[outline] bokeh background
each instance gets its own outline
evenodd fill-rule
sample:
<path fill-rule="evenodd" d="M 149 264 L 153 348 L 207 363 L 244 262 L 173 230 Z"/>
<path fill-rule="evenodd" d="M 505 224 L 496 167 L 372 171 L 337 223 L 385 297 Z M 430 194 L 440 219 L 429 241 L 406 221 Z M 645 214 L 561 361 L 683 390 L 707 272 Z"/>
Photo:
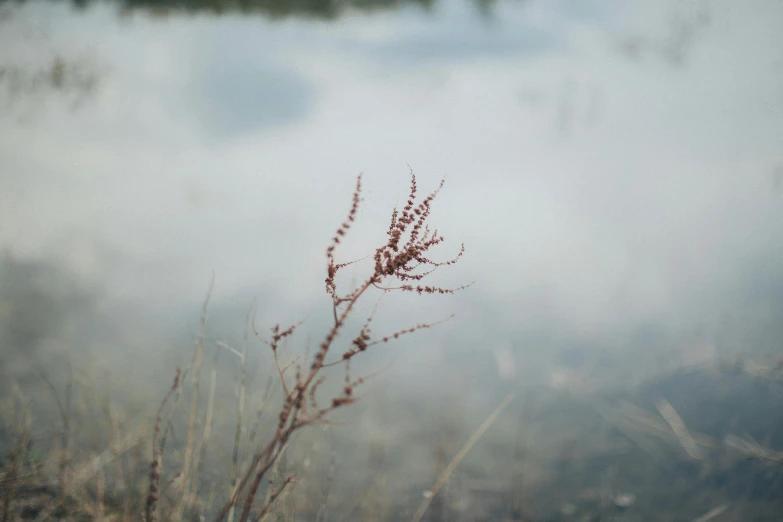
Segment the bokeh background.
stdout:
<path fill-rule="evenodd" d="M 30 1 L 0 1 L 0 368 L 7 383 L 13 379 L 34 390 L 42 371 L 63 383 L 66 358 L 102 394 L 139 418 L 149 418 L 170 383 L 174 366 L 187 365 L 199 327 L 200 309 L 214 274 L 207 332 L 209 351 L 224 368 L 229 406 L 235 370 L 215 342 L 240 343 L 247 314 L 254 308 L 260 329 L 308 318 L 290 348 L 292 355 L 317 342 L 332 311 L 323 290 L 326 244 L 346 214 L 357 174 L 364 172 L 364 199 L 357 224 L 341 252 L 343 261 L 361 258 L 383 242 L 391 209 L 406 202 L 411 167 L 424 193 L 446 179 L 431 220 L 448 239 L 438 253 L 449 259 L 465 242 L 465 258 L 435 275 L 443 287 L 475 282 L 456 296 L 389 295 L 382 301 L 374 331 L 387 332 L 456 314 L 453 320 L 370 353 L 359 370 L 377 373 L 366 386 L 366 399 L 333 435 L 346 477 L 365 466 L 348 440 L 382 439 L 401 475 L 397 500 L 427 488 L 438 460 L 434 433 L 448 432 L 461 442 L 508 392 L 520 398 L 496 427 L 471 474 L 511 477 L 500 448 L 527 425 L 529 445 L 579 428 L 532 427 L 520 419 L 524 409 L 555 411 L 554 403 L 530 407 L 534 391 L 584 399 L 602 393 L 626 393 L 663 376 L 718 367 L 771 369 L 783 353 L 783 4 L 776 1 L 677 0 L 633 2 L 611 0 L 115 1 Z M 782 411 L 756 411 L 773 430 Z M 258 389 L 269 370 L 259 343 Z M 39 412 L 55 412 L 43 386 Z M 554 511 L 568 511 L 559 497 L 549 503 Z M 472 521 L 468 506 L 453 511 Z M 746 406 L 768 400 L 743 396 Z"/>

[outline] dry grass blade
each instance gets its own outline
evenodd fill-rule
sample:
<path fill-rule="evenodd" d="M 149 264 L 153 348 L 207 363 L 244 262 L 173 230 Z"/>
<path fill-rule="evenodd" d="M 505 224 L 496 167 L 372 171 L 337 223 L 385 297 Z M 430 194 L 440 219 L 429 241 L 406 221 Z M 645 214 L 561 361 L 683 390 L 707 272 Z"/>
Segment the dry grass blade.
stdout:
<path fill-rule="evenodd" d="M 221 341 L 217 341 L 216 345 L 232 353 L 237 356 L 240 360 L 241 361 L 243 361 L 243 354 L 236 349 Z"/>
<path fill-rule="evenodd" d="M 729 507 L 725 504 L 720 506 L 713 509 L 706 513 L 702 516 L 694 520 L 693 522 L 707 522 L 711 520 L 725 512 Z"/>
<path fill-rule="evenodd" d="M 650 434 L 666 438 L 667 440 L 672 438 L 677 439 L 677 436 L 673 432 L 670 424 L 662 420 L 659 416 L 645 410 L 626 401 L 623 401 L 618 409 L 620 414 L 646 428 Z M 713 448 L 717 446 L 716 440 L 711 437 L 689 430 L 690 434 L 697 445 L 702 447 Z"/>
<path fill-rule="evenodd" d="M 608 406 L 594 401 L 591 405 L 596 413 L 608 424 L 618 430 L 662 467 L 667 469 L 671 468 L 668 457 L 655 445 L 648 440 L 638 435 L 640 423 L 635 423 L 631 424 L 626 418 L 618 415 Z M 645 425 L 645 433 L 650 433 L 650 429 Z"/>
<path fill-rule="evenodd" d="M 783 452 L 779 452 L 762 446 L 755 441 L 748 438 L 743 438 L 733 435 L 727 435 L 724 441 L 725 445 L 734 449 L 748 456 L 779 463 L 783 463 Z"/>
<path fill-rule="evenodd" d="M 180 520 L 190 493 L 191 470 L 195 445 L 196 417 L 198 409 L 198 403 L 200 380 L 203 358 L 208 306 L 214 286 L 215 278 L 213 273 L 210 283 L 208 292 L 203 304 L 199 336 L 197 344 L 192 380 L 191 401 L 187 427 L 187 441 L 185 449 L 182 472 L 182 494 L 172 519 Z"/>
<path fill-rule="evenodd" d="M 70 484 L 71 488 L 78 488 L 93 476 L 101 470 L 104 466 L 117 457 L 139 445 L 144 437 L 146 429 L 140 429 L 129 434 L 114 448 L 107 449 L 86 463 L 79 467 L 74 469 L 70 476 L 71 480 Z M 60 499 L 55 499 L 42 510 L 35 519 L 35 522 L 42 522 L 52 516 L 57 509 L 61 504 Z"/>
<path fill-rule="evenodd" d="M 412 522 L 419 522 L 427 510 L 432 500 L 445 484 L 449 477 L 467 454 L 514 398 L 514 393 L 507 396 L 498 406 L 485 420 L 473 434 L 468 441 L 449 463 L 437 478 L 432 488 L 426 496 L 418 510 L 412 518 Z"/>
<path fill-rule="evenodd" d="M 682 419 L 671 404 L 667 400 L 662 398 L 656 405 L 657 409 L 670 426 L 675 435 L 677 436 L 688 455 L 695 459 L 703 460 L 704 457 L 693 437 L 690 433 Z"/>
<path fill-rule="evenodd" d="M 213 366 L 210 372 L 210 383 L 207 407 L 203 431 L 201 439 L 198 464 L 194 484 L 194 489 L 192 493 L 198 501 L 204 474 L 206 462 L 207 452 L 212 433 L 213 415 L 217 381 L 217 356 L 221 352 L 217 352 Z"/>
<path fill-rule="evenodd" d="M 246 319 L 243 340 L 243 345 L 241 353 L 227 346 L 224 347 L 235 352 L 240 357 L 240 379 L 239 388 L 237 391 L 237 414 L 232 455 L 231 482 L 229 492 L 229 497 L 233 498 L 237 491 L 239 478 L 239 458 L 240 444 L 244 412 L 245 397 L 247 382 L 247 370 L 246 365 L 248 342 L 251 319 L 251 317 L 255 317 L 255 305 Z M 233 522 L 234 516 L 234 506 L 232 505 L 228 514 L 228 521 Z"/>
<path fill-rule="evenodd" d="M 38 369 L 38 372 L 44 382 L 50 390 L 55 400 L 56 405 L 61 417 L 62 427 L 60 434 L 60 444 L 58 476 L 58 503 L 62 504 L 67 496 L 68 476 L 69 453 L 71 414 L 71 401 L 74 378 L 70 355 L 67 358 L 67 363 L 68 377 L 66 383 L 64 397 L 61 401 L 60 394 L 46 372 L 42 367 Z"/>
<path fill-rule="evenodd" d="M 12 407 L 15 411 L 15 434 L 14 445 L 10 455 L 11 464 L 0 479 L 0 490 L 4 491 L 2 510 L 0 514 L 0 521 L 5 522 L 10 521 L 11 504 L 16 492 L 18 482 L 25 477 L 20 474 L 24 462 L 27 446 L 30 436 L 31 417 L 26 399 L 19 385 L 13 380 L 11 386 L 14 396 L 11 401 Z M 13 398 L 17 399 L 19 407 L 14 407 Z"/>
<path fill-rule="evenodd" d="M 172 386 L 161 403 L 158 410 L 153 428 L 152 441 L 152 459 L 150 465 L 149 485 L 145 508 L 144 517 L 147 522 L 153 522 L 157 519 L 155 513 L 160 489 L 161 463 L 162 450 L 159 449 L 157 441 L 160 432 L 163 412 L 167 403 L 174 392 L 178 389 L 180 384 L 181 373 L 178 368 L 175 377 Z"/>

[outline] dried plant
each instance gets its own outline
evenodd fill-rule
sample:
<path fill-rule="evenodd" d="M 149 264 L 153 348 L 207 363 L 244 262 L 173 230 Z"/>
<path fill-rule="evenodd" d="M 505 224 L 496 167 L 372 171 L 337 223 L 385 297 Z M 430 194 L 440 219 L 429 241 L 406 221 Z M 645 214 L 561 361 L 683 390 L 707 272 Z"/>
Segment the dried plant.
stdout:
<path fill-rule="evenodd" d="M 191 401 L 187 426 L 187 439 L 181 475 L 182 479 L 181 489 L 182 493 L 178 504 L 172 517 L 175 520 L 180 520 L 187 504 L 193 500 L 191 468 L 195 468 L 194 455 L 198 454 L 195 450 L 196 442 L 196 420 L 198 409 L 198 403 L 201 373 L 202 369 L 208 306 L 214 285 L 214 273 L 213 275 L 207 295 L 203 304 L 199 336 L 196 347 L 195 358 L 193 364 L 192 387 Z"/>
<path fill-rule="evenodd" d="M 65 500 L 68 493 L 67 489 L 69 480 L 68 475 L 69 470 L 70 450 L 72 402 L 73 386 L 74 378 L 72 364 L 71 365 L 70 354 L 67 359 L 67 369 L 68 375 L 62 400 L 60 394 L 42 366 L 38 371 L 43 381 L 51 392 L 54 399 L 61 418 L 62 426 L 59 436 L 59 440 L 60 448 L 58 460 L 58 504 L 62 504 Z"/>
<path fill-rule="evenodd" d="M 373 346 L 437 324 L 423 323 L 380 337 L 373 337 L 371 327 L 373 314 L 369 315 L 358 333 L 335 360 L 328 361 L 359 300 L 370 290 L 412 292 L 419 294 L 450 294 L 468 287 L 447 288 L 426 284 L 425 279 L 440 267 L 455 264 L 464 252 L 464 244 L 455 257 L 446 261 L 435 262 L 429 256 L 430 250 L 445 240 L 436 230 L 430 230 L 428 223 L 433 202 L 443 185 L 443 180 L 436 190 L 417 202 L 416 176 L 411 171 L 411 182 L 408 200 L 401 212 L 396 209 L 392 212 L 386 240 L 374 252 L 372 270 L 356 288 L 346 293 L 339 293 L 336 279 L 340 270 L 356 262 L 338 263 L 334 255 L 356 219 L 361 201 L 362 176 L 358 176 L 349 214 L 332 238 L 326 252 L 327 259 L 325 288 L 332 301 L 333 323 L 307 365 L 298 359 L 288 365 L 280 361 L 280 345 L 293 335 L 299 324 L 284 329 L 278 324 L 273 327 L 269 338 L 260 338 L 271 349 L 283 395 L 283 400 L 273 435 L 249 459 L 238 483 L 232 484 L 232 494 L 215 519 L 221 521 L 241 507 L 239 521 L 258 520 L 268 514 L 270 505 L 292 481 L 294 477 L 284 477 L 277 489 L 268 494 L 266 503 L 256 507 L 256 498 L 262 483 L 295 432 L 307 426 L 323 422 L 336 410 L 356 401 L 356 389 L 365 379 L 351 377 L 350 364 L 353 358 Z M 342 364 L 345 369 L 344 384 L 340 393 L 333 396 L 324 406 L 319 405 L 319 390 L 325 379 L 324 368 Z"/>
<path fill-rule="evenodd" d="M 155 512 L 160 490 L 159 486 L 160 484 L 161 450 L 158 444 L 158 438 L 160 434 L 163 417 L 163 412 L 167 403 L 176 390 L 180 387 L 181 372 L 178 368 L 172 386 L 161 403 L 156 416 L 156 421 L 153 428 L 152 441 L 152 459 L 150 465 L 150 470 L 148 494 L 145 504 L 145 517 L 146 522 L 152 522 L 156 519 Z"/>
<path fill-rule="evenodd" d="M 17 483 L 23 467 L 27 448 L 30 437 L 31 416 L 27 399 L 18 384 L 12 381 L 11 386 L 13 395 L 9 400 L 10 408 L 13 412 L 13 421 L 15 434 L 13 447 L 9 456 L 10 464 L 0 476 L 0 490 L 3 491 L 2 498 L 2 508 L 0 508 L 0 521 L 5 522 L 11 520 L 11 503 L 16 493 Z"/>

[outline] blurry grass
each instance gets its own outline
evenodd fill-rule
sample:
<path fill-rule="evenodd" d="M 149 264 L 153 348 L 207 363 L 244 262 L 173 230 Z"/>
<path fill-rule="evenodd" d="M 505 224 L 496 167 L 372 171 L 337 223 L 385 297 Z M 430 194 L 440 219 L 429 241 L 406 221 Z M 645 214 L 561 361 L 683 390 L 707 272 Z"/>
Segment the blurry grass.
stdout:
<path fill-rule="evenodd" d="M 431 322 L 377 337 L 371 330 L 373 315 L 358 320 L 347 312 L 362 293 L 337 294 L 335 274 L 349 263 L 337 263 L 332 254 L 346 235 L 360 199 L 357 186 L 351 213 L 332 240 L 327 258 L 327 292 L 333 297 L 334 322 L 324 343 L 300 353 L 288 344 L 296 328 L 273 327 L 268 338 L 256 332 L 253 313 L 247 320 L 240 348 L 209 338 L 208 303 L 205 299 L 193 356 L 156 405 L 148 404 L 144 418 L 136 418 L 113 402 L 105 389 L 114 383 L 110 375 L 102 385 L 91 368 L 73 368 L 67 358 L 58 374 L 40 370 L 38 380 L 26 380 L 26 388 L 12 382 L 1 410 L 0 520 L 134 520 L 418 521 L 503 520 L 507 521 L 660 520 L 777 520 L 783 509 L 783 430 L 777 412 L 781 411 L 780 366 L 732 365 L 718 373 L 673 374 L 668 384 L 649 383 L 627 397 L 600 391 L 572 393 L 542 388 L 525 390 L 525 400 L 512 404 L 510 395 L 486 417 L 487 397 L 451 396 L 444 392 L 385 402 L 384 391 L 361 395 L 364 380 L 351 376 L 348 362 L 372 346 L 433 326 Z M 390 262 L 407 251 L 393 233 L 401 223 L 413 228 L 429 207 L 415 206 L 415 177 L 407 206 L 392 218 L 388 242 L 379 251 L 366 289 L 380 285 L 376 277 L 388 270 L 399 278 L 394 289 L 431 294 L 451 291 L 424 284 L 399 267 L 417 258 L 415 254 Z M 339 333 L 350 327 L 359 332 L 336 356 L 329 349 Z M 49 411 L 28 396 L 45 388 Z M 262 361 L 271 369 L 265 382 L 253 366 Z M 763 411 L 755 417 L 738 415 L 748 404 Z M 357 416 L 342 414 L 342 408 L 356 401 Z M 469 439 L 462 434 L 466 426 L 480 426 Z M 266 359 L 248 356 L 262 346 Z M 754 399 L 760 381 L 764 402 Z M 320 378 L 333 365 L 338 375 Z M 137 393 L 145 396 L 145 383 L 138 382 Z M 421 226 L 417 238 L 429 237 Z"/>
<path fill-rule="evenodd" d="M 691 459 L 671 429 L 668 436 L 658 430 L 668 426 L 660 414 L 654 428 L 649 424 L 657 413 L 653 403 L 646 404 L 642 395 L 622 398 L 634 409 L 606 397 L 601 398 L 616 417 L 627 413 L 623 432 L 592 410 L 590 400 L 539 389 L 520 426 L 519 400 L 493 425 L 445 483 L 439 519 L 428 510 L 421 520 L 502 520 L 579 521 L 595 515 L 604 520 L 700 520 L 778 520 L 782 501 L 774 496 L 783 486 L 775 445 L 766 447 L 763 433 L 741 433 L 723 438 L 700 432 L 688 406 L 676 394 L 668 398 L 697 443 L 714 441 L 714 446 L 701 446 L 705 460 Z M 436 482 L 432 432 L 456 426 L 436 412 L 456 405 L 437 402 L 421 411 L 398 402 L 390 415 L 401 432 L 396 438 L 371 441 L 370 432 L 354 421 L 305 431 L 289 444 L 272 477 L 273 490 L 288 473 L 297 475 L 296 486 L 277 502 L 271 520 L 412 520 L 425 492 Z M 6 457 L 2 473 L 3 493 L 13 491 L 8 520 L 58 519 L 65 520 L 139 520 L 147 484 L 147 442 L 151 431 L 142 429 L 135 444 L 127 437 L 108 445 L 103 452 L 79 450 L 80 443 L 95 447 L 76 424 L 68 496 L 63 504 L 57 504 L 58 447 L 51 448 L 42 461 L 33 459 L 31 445 Z M 216 442 L 213 464 L 225 463 L 213 473 L 206 469 L 199 495 L 207 508 L 214 493 L 210 484 L 229 486 L 232 430 L 228 429 L 222 451 Z M 658 465 L 624 430 L 655 446 L 667 465 Z M 185 423 L 172 429 L 179 442 L 170 441 L 173 462 L 183 455 Z M 633 493 L 637 500 L 631 508 L 618 512 L 613 498 L 620 493 Z M 15 411 L 17 442 L 25 440 L 25 414 L 18 401 Z M 480 412 L 466 404 L 462 426 L 481 422 Z M 524 456 L 513 457 L 519 430 L 524 431 Z M 525 505 L 511 509 L 516 488 L 524 488 Z M 161 495 L 165 496 L 175 469 L 168 464 Z M 460 448 L 447 445 L 446 460 L 454 459 Z M 514 474 L 519 468 L 524 472 L 522 484 Z M 231 427 L 230 415 L 225 415 L 226 428 Z M 369 407 L 379 399 L 367 397 Z M 698 381 L 698 374 L 682 377 Z M 725 410 L 727 418 L 737 410 Z"/>

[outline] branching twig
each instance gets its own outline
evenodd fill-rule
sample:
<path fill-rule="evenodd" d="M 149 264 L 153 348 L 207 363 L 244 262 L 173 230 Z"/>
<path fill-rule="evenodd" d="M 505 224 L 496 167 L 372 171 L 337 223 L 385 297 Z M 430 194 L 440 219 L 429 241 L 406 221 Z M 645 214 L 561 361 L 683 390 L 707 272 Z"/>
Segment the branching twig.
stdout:
<path fill-rule="evenodd" d="M 443 262 L 430 260 L 428 252 L 445 240 L 437 231 L 431 232 L 427 223 L 433 201 L 444 184 L 442 180 L 437 189 L 418 202 L 416 178 L 411 171 L 411 185 L 408 201 L 401 211 L 393 210 L 387 239 L 373 254 L 373 267 L 366 279 L 345 294 L 338 293 L 336 277 L 341 269 L 353 263 L 337 263 L 334 254 L 356 219 L 361 198 L 362 176 L 358 177 L 347 219 L 338 228 L 326 251 L 327 263 L 325 287 L 327 293 L 332 299 L 333 323 L 307 365 L 301 364 L 296 359 L 287 365 L 281 364 L 279 356 L 280 342 L 294 334 L 298 324 L 282 330 L 279 324 L 272 328 L 270 340 L 264 339 L 253 325 L 254 333 L 271 349 L 284 397 L 274 432 L 266 443 L 251 458 L 239 483 L 232 475 L 232 493 L 215 520 L 219 522 L 233 515 L 235 504 L 242 504 L 239 522 L 259 519 L 261 515 L 251 516 L 256 495 L 267 473 L 277 460 L 295 432 L 305 426 L 326 422 L 326 417 L 338 409 L 356 401 L 355 388 L 363 383 L 363 379 L 350 379 L 350 359 L 368 348 L 439 323 L 419 324 L 378 339 L 372 339 L 371 330 L 372 313 L 339 362 L 345 363 L 346 375 L 342 392 L 332 397 L 328 405 L 319 408 L 317 394 L 324 379 L 320 372 L 325 367 L 336 363 L 326 363 L 327 357 L 344 330 L 353 311 L 368 290 L 378 288 L 384 293 L 395 289 L 425 293 L 449 294 L 468 287 L 446 288 L 421 283 L 438 267 L 454 264 L 464 253 L 464 245 L 453 259 Z M 416 283 L 394 287 L 384 283 L 391 280 Z M 292 380 L 286 378 L 286 371 L 293 365 L 296 370 Z M 423 272 L 416 269 L 430 267 Z M 268 510 L 269 501 L 263 509 Z"/>
<path fill-rule="evenodd" d="M 156 520 L 155 513 L 157 501 L 159 497 L 160 472 L 161 456 L 158 448 L 157 439 L 160 432 L 163 411 L 167 403 L 171 396 L 179 387 L 181 372 L 178 368 L 171 388 L 162 401 L 157 413 L 152 435 L 152 459 L 150 465 L 150 470 L 148 494 L 145 505 L 145 511 L 144 515 L 146 522 L 153 522 Z"/>

